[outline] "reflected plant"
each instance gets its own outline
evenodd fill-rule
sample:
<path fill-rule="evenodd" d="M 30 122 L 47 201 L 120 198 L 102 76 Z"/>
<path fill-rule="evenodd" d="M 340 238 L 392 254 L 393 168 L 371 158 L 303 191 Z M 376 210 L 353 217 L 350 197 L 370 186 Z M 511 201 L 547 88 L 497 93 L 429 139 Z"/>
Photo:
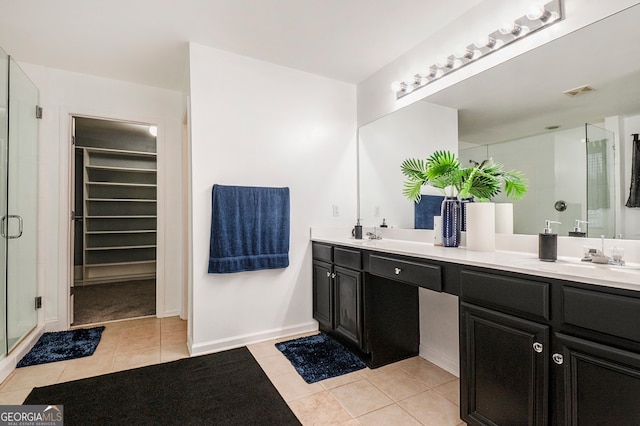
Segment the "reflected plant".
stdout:
<path fill-rule="evenodd" d="M 421 187 L 427 185 L 439 190 L 447 197 L 468 198 L 472 197 L 478 201 L 488 201 L 502 191 L 510 198 L 517 200 L 522 198 L 528 190 L 527 182 L 522 173 L 514 170 L 505 171 L 504 166 L 489 159 L 480 163 L 474 162 L 472 167 L 463 168 L 455 154 L 449 151 L 435 151 L 427 160 L 417 159 L 405 159 L 401 165 L 401 170 L 406 179 L 403 188 L 403 195 L 415 202 L 419 202 L 421 198 Z"/>

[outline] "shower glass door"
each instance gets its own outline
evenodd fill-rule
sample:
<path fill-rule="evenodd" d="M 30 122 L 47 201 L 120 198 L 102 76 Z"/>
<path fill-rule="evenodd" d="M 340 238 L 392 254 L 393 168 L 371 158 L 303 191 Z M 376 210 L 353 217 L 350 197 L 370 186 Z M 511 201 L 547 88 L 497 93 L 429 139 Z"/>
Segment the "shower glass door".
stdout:
<path fill-rule="evenodd" d="M 9 58 L 9 76 L 8 143 L 2 151 L 4 171 L 1 179 L 5 179 L 2 186 L 7 192 L 1 201 L 6 204 L 3 225 L 3 246 L 6 262 L 2 267 L 6 270 L 6 325 L 7 351 L 11 351 L 37 324 L 37 314 L 35 303 L 37 292 L 37 227 L 38 125 L 36 115 L 39 95 L 38 90 L 12 58 Z"/>
<path fill-rule="evenodd" d="M 8 129 L 8 64 L 9 58 L 7 54 L 0 49 L 0 217 L 4 217 L 8 214 L 7 209 L 7 159 L 6 155 L 7 151 Z M 4 290 L 6 287 L 7 271 L 6 258 L 6 241 L 0 237 L 0 359 L 6 355 L 7 351 L 6 326 L 6 293 Z"/>
<path fill-rule="evenodd" d="M 614 132 L 586 123 L 586 138 L 587 144 L 586 151 L 587 159 L 586 163 L 587 169 L 587 205 L 588 237 L 599 237 L 603 235 L 607 238 L 615 238 L 615 192 L 614 159 Z"/>

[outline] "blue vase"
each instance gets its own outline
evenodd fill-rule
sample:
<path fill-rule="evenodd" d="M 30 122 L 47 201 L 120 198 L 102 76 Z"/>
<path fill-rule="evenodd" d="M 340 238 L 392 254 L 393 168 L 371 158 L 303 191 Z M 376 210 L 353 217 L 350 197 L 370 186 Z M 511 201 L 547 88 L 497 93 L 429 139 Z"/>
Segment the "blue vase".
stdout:
<path fill-rule="evenodd" d="M 469 197 L 471 198 L 463 198 L 460 200 L 461 206 L 461 231 L 466 231 L 466 218 L 467 220 L 466 207 L 467 203 L 474 202 L 474 197 Z"/>
<path fill-rule="evenodd" d="M 461 231 L 461 203 L 456 197 L 445 197 L 442 203 L 441 209 L 443 238 L 442 241 L 444 247 L 458 247 L 460 243 Z"/>

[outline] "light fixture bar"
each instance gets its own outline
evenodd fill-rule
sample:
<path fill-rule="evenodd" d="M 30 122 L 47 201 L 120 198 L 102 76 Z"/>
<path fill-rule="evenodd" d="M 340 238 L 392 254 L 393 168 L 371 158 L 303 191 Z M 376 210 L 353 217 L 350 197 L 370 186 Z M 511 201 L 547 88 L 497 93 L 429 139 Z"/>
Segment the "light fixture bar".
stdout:
<path fill-rule="evenodd" d="M 437 63 L 430 66 L 401 82 L 394 82 L 391 86 L 397 100 L 460 68 L 502 48 L 539 30 L 545 28 L 562 19 L 562 0 L 553 0 L 537 8 L 486 36 L 470 44 L 460 51 L 441 59 Z"/>

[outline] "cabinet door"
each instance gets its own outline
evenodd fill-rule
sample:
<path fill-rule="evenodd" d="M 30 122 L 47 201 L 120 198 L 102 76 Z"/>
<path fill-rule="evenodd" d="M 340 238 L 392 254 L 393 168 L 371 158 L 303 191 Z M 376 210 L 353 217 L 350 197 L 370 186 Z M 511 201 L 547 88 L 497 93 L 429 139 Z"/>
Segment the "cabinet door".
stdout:
<path fill-rule="evenodd" d="M 553 355 L 553 360 L 562 370 L 561 378 L 565 397 L 565 424 L 586 426 L 591 425 L 640 425 L 640 354 L 626 351 L 561 334 L 555 334 L 561 350 Z"/>
<path fill-rule="evenodd" d="M 548 395 L 548 359 L 549 327 L 544 325 L 471 305 L 461 302 L 460 315 L 461 347 L 461 418 L 470 424 L 491 425 L 543 425 L 548 423 L 547 405 Z"/>
<path fill-rule="evenodd" d="M 333 287 L 333 273 L 331 264 L 314 259 L 313 264 L 313 318 L 317 320 L 323 328 L 333 329 L 333 302 L 334 298 Z"/>
<path fill-rule="evenodd" d="M 335 331 L 362 349 L 362 281 L 360 272 L 336 266 L 335 269 L 335 310 L 334 327 Z"/>

